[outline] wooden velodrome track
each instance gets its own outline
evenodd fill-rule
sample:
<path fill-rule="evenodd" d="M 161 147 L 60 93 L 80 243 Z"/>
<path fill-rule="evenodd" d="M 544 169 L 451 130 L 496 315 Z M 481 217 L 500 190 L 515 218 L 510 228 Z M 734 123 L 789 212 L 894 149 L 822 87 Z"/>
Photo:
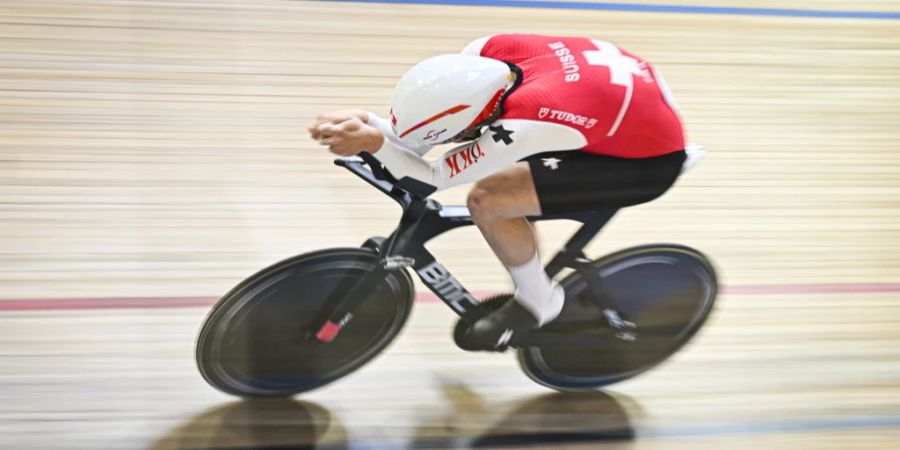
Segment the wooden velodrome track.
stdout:
<path fill-rule="evenodd" d="M 72 0 L 0 1 L 0 375 L 0 449 L 439 448 L 498 446 L 509 448 L 738 449 L 747 448 L 900 449 L 900 54 L 900 3 L 884 1 L 795 1 L 790 7 L 821 11 L 881 11 L 884 18 L 779 17 L 761 11 L 649 12 L 539 8 L 337 3 L 264 0 Z M 588 35 L 617 43 L 657 63 L 679 99 L 690 138 L 710 148 L 710 156 L 660 201 L 623 212 L 590 248 L 594 255 L 638 243 L 673 240 L 700 248 L 716 260 L 724 286 L 720 306 L 702 333 L 687 349 L 651 373 L 593 394 L 559 394 L 535 385 L 520 373 L 511 355 L 468 354 L 454 348 L 448 333 L 454 316 L 443 305 L 421 298 L 405 331 L 384 356 L 343 381 L 290 402 L 240 403 L 207 387 L 194 368 L 192 349 L 197 328 L 213 299 L 259 268 L 290 255 L 330 246 L 355 245 L 394 226 L 398 211 L 390 201 L 330 163 L 332 157 L 305 136 L 304 126 L 319 111 L 358 105 L 383 114 L 395 79 L 416 61 L 436 53 L 453 52 L 480 35 L 513 31 Z M 434 241 L 431 249 L 474 291 L 508 290 L 508 279 L 475 230 L 460 230 Z M 541 224 L 544 252 L 553 251 L 574 228 L 569 224 Z M 779 1 L 718 0 L 719 6 L 780 8 Z M 464 188 L 437 195 L 445 204 L 463 201 Z M 668 2 L 683 6 L 708 5 L 699 0 Z"/>

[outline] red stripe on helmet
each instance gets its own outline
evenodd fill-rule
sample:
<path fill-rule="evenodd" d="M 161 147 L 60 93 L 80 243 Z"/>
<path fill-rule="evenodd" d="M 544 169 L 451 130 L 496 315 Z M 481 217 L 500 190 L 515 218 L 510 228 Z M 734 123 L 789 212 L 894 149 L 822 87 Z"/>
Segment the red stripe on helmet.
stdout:
<path fill-rule="evenodd" d="M 441 112 L 410 128 L 398 136 L 402 138 L 412 132 L 430 123 L 449 115 L 458 113 L 470 107 L 470 105 L 466 105 L 460 104 Z"/>

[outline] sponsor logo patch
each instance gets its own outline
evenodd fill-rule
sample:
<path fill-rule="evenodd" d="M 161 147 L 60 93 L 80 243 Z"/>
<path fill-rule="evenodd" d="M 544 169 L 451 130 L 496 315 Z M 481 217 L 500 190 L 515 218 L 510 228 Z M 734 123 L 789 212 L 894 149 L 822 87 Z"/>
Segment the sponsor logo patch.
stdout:
<path fill-rule="evenodd" d="M 548 46 L 559 60 L 560 63 L 564 72 L 564 79 L 566 83 L 576 82 L 580 80 L 579 66 L 573 53 L 566 46 L 564 42 L 558 41 L 557 42 L 549 43 Z"/>
<path fill-rule="evenodd" d="M 488 128 L 492 133 L 492 137 L 495 142 L 499 142 L 502 140 L 505 145 L 509 145 L 514 142 L 511 136 L 514 132 L 510 130 L 506 130 L 501 124 L 497 126 L 489 126 Z"/>
<path fill-rule="evenodd" d="M 542 158 L 543 164 L 546 167 L 550 168 L 550 170 L 557 170 L 559 166 L 559 163 L 563 161 L 559 159 L 551 157 L 552 158 Z"/>
<path fill-rule="evenodd" d="M 479 144 L 475 142 L 462 150 L 452 154 L 445 158 L 445 162 L 451 171 L 450 178 L 452 178 L 461 173 L 478 162 L 479 159 L 485 155 Z"/>
<path fill-rule="evenodd" d="M 425 140 L 436 141 L 440 138 L 441 135 L 447 131 L 446 127 L 445 129 L 439 130 L 429 130 L 424 138 Z"/>
<path fill-rule="evenodd" d="M 435 261 L 417 271 L 424 281 L 428 284 L 441 296 L 457 311 L 464 314 L 468 308 L 462 304 L 467 303 L 471 306 L 479 304 L 477 300 L 463 288 L 459 281 L 454 278 L 445 267 L 438 262 Z"/>
<path fill-rule="evenodd" d="M 588 129 L 593 128 L 598 123 L 597 119 L 564 111 L 555 110 L 545 107 L 541 107 L 538 113 L 538 118 L 543 119 L 547 118 L 558 121 L 565 122 Z"/>

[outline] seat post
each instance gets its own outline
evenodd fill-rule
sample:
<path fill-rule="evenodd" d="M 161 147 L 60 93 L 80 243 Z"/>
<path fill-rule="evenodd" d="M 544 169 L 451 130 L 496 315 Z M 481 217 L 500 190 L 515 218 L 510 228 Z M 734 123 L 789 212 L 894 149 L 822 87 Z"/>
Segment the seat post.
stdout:
<path fill-rule="evenodd" d="M 552 278 L 571 262 L 580 257 L 584 257 L 582 250 L 611 219 L 617 213 L 618 209 L 609 209 L 570 217 L 584 223 L 564 245 L 562 249 L 555 255 L 547 265 L 545 269 L 548 276 Z"/>

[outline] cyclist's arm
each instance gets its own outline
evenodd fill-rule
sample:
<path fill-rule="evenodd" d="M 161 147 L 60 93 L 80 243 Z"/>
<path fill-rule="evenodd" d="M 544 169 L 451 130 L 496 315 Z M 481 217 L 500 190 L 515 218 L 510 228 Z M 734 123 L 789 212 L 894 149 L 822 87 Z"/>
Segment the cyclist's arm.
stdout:
<path fill-rule="evenodd" d="M 435 161 L 427 161 L 411 151 L 396 146 L 389 139 L 385 139 L 383 145 L 373 155 L 397 178 L 410 177 L 433 186 L 439 191 L 454 186 L 473 182 L 486 177 L 513 164 L 522 159 L 541 152 L 580 149 L 586 145 L 587 141 L 579 131 L 565 125 L 528 120 L 511 119 L 496 122 L 477 140 L 450 150 Z"/>

